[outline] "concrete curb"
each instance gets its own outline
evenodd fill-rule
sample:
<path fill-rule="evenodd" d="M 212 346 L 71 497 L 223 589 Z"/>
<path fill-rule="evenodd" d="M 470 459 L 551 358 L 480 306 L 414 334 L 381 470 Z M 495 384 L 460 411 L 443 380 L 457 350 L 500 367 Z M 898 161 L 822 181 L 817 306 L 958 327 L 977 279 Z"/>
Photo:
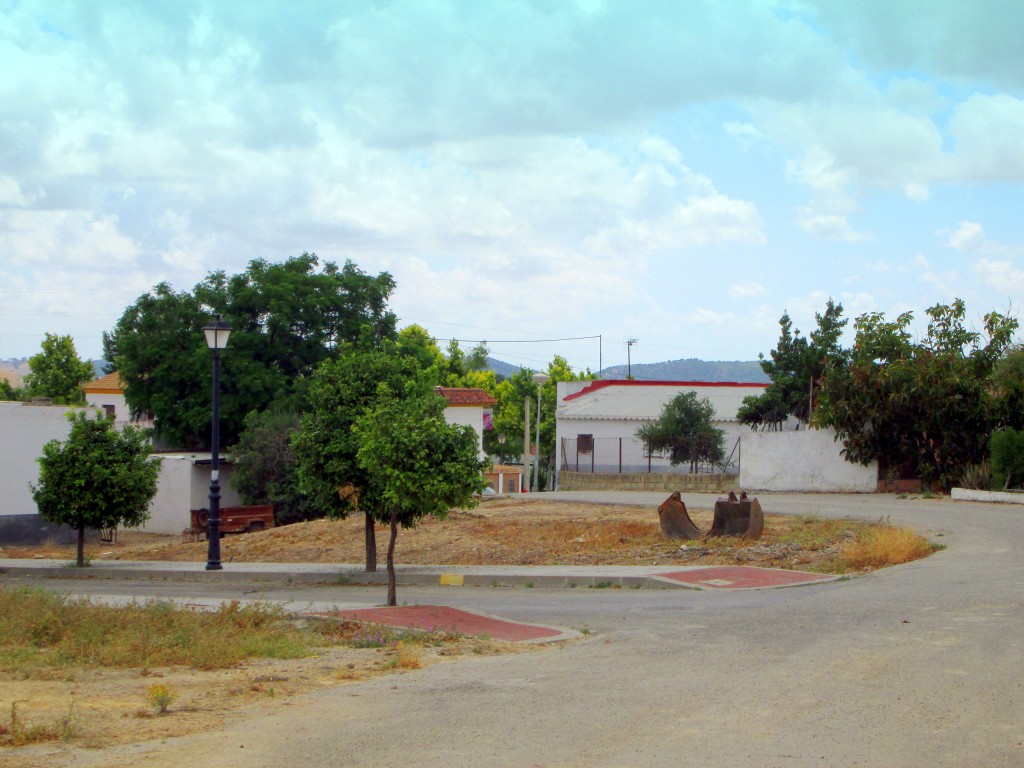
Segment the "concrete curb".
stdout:
<path fill-rule="evenodd" d="M 357 566 L 323 567 L 296 566 L 291 568 L 275 564 L 273 568 L 255 568 L 226 565 L 222 571 L 206 571 L 202 565 L 165 563 L 112 565 L 91 565 L 82 569 L 57 563 L 22 565 L 8 560 L 0 563 L 0 576 L 64 579 L 123 579 L 218 583 L 244 582 L 330 584 L 342 586 L 381 586 L 387 583 L 386 571 L 367 573 Z M 604 570 L 592 568 L 584 570 L 538 568 L 532 572 L 522 568 L 516 573 L 495 569 L 482 572 L 461 567 L 432 567 L 427 570 L 397 569 L 396 584 L 404 586 L 435 586 L 583 588 L 693 589 L 690 585 L 658 580 L 657 569 L 639 568 L 640 573 L 623 573 L 621 568 Z"/>

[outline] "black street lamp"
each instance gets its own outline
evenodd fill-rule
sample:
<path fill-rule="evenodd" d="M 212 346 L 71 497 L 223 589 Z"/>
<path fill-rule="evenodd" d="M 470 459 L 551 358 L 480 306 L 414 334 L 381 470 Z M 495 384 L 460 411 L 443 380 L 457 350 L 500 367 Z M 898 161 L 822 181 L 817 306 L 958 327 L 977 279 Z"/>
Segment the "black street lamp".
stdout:
<path fill-rule="evenodd" d="M 221 320 L 221 316 L 217 313 L 214 320 L 203 327 L 208 347 L 213 351 L 211 466 L 211 480 L 209 497 L 208 540 L 208 558 L 205 570 L 221 570 L 220 551 L 220 495 L 219 472 L 219 409 L 220 387 L 220 352 L 226 347 L 231 328 L 227 322 Z"/>

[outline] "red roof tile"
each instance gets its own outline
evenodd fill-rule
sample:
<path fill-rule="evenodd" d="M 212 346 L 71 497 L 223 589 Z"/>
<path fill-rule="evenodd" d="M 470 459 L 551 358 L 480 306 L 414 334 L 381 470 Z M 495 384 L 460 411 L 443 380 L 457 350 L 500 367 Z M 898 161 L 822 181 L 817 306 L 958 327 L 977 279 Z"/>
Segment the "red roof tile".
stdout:
<path fill-rule="evenodd" d="M 435 387 L 435 391 L 447 400 L 449 406 L 481 406 L 485 407 L 497 403 L 496 399 L 490 395 L 485 390 L 478 388 Z"/>

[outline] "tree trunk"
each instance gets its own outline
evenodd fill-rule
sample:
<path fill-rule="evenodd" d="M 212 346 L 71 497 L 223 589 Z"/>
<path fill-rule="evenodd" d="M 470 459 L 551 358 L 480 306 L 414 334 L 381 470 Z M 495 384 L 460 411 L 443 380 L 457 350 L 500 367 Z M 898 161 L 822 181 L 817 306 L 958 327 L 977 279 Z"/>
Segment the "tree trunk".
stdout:
<path fill-rule="evenodd" d="M 85 533 L 85 526 L 83 522 L 78 528 L 77 547 L 77 567 L 85 567 L 84 551 Z"/>
<path fill-rule="evenodd" d="M 374 573 L 377 569 L 377 555 L 375 533 L 375 521 L 368 511 L 365 515 L 364 525 L 365 533 L 365 571 L 368 573 Z"/>
<path fill-rule="evenodd" d="M 398 529 L 398 524 L 397 511 L 392 510 L 390 521 L 390 538 L 387 553 L 387 566 L 388 584 L 387 607 L 397 606 L 396 591 L 396 579 L 394 565 L 394 552 Z"/>

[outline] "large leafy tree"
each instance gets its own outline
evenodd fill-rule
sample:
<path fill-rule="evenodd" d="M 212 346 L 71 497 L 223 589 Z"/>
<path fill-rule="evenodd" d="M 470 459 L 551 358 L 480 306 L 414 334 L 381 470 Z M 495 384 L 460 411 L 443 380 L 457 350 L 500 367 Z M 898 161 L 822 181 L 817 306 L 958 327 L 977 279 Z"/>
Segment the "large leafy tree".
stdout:
<path fill-rule="evenodd" d="M 366 480 L 364 502 L 376 519 L 389 524 L 390 534 L 387 555 L 388 588 L 387 605 L 396 606 L 394 551 L 399 527 L 412 527 L 423 516 L 444 517 L 450 509 L 471 505 L 473 494 L 482 490 L 485 484 L 482 475 L 483 463 L 478 459 L 476 435 L 470 426 L 446 424 L 444 413 L 446 404 L 442 397 L 411 382 L 397 398 L 385 384 L 378 391 L 375 403 L 357 422 L 353 433 L 359 444 L 357 460 Z"/>
<path fill-rule="evenodd" d="M 909 329 L 914 316 L 908 311 L 889 321 L 880 313 L 868 313 L 855 319 L 855 345 L 849 363 L 830 366 L 825 372 L 816 422 L 835 429 L 849 461 L 864 464 L 877 460 L 882 471 L 901 477 L 915 477 L 948 485 L 958 478 L 966 467 L 985 458 L 990 433 L 999 419 L 990 394 L 993 369 L 1009 347 L 1018 321 L 995 312 L 985 315 L 982 332 L 966 327 L 964 302 L 958 298 L 949 305 L 938 304 L 926 310 L 929 320 L 925 337 L 915 341 Z"/>
<path fill-rule="evenodd" d="M 148 506 L 156 492 L 160 459 L 149 459 L 149 445 L 145 433 L 129 425 L 118 431 L 111 417 L 100 413 L 91 419 L 83 412 L 68 414 L 73 427 L 65 443 L 53 440 L 45 444 L 39 461 L 40 473 L 38 485 L 30 486 L 41 517 L 57 524 L 67 524 L 78 531 L 77 564 L 84 567 L 84 540 L 86 528 L 134 527 L 142 524 L 148 517 Z"/>
<path fill-rule="evenodd" d="M 714 426 L 714 407 L 708 398 L 699 398 L 695 392 L 682 392 L 667 403 L 658 419 L 639 428 L 635 435 L 653 452 L 663 452 L 668 454 L 672 465 L 689 464 L 691 472 L 696 472 L 700 463 L 720 463 L 724 457 L 724 431 Z"/>
<path fill-rule="evenodd" d="M 738 413 L 738 421 L 754 428 L 776 428 L 791 415 L 803 422 L 809 421 L 814 402 L 814 391 L 820 384 L 821 376 L 828 366 L 841 363 L 847 359 L 849 354 L 839 343 L 847 320 L 842 318 L 843 307 L 829 298 L 824 313 L 815 313 L 817 327 L 808 338 L 801 335 L 799 329 L 794 329 L 789 315 L 786 311 L 779 320 L 780 336 L 775 349 L 770 352 L 770 360 L 760 355 L 760 366 L 771 380 L 762 395 L 745 398 Z"/>
<path fill-rule="evenodd" d="M 46 333 L 39 353 L 30 357 L 28 362 L 31 372 L 26 381 L 25 391 L 28 397 L 48 397 L 62 403 L 73 404 L 84 404 L 84 398 L 81 386 L 95 377 L 92 364 L 79 358 L 71 335 L 60 336 L 56 334 Z"/>
<path fill-rule="evenodd" d="M 333 518 L 343 518 L 353 511 L 364 511 L 366 550 L 366 571 L 376 571 L 376 547 L 371 499 L 367 497 L 368 477 L 356 458 L 360 443 L 352 428 L 366 411 L 376 403 L 378 386 L 385 383 L 392 391 L 403 391 L 408 381 L 420 381 L 423 388 L 429 390 L 435 382 L 430 374 L 423 374 L 419 357 L 400 354 L 396 343 L 385 343 L 377 351 L 353 347 L 343 352 L 340 357 L 324 361 L 311 378 L 308 391 L 308 408 L 294 437 L 293 446 L 297 458 L 299 486 L 310 508 Z"/>
<path fill-rule="evenodd" d="M 302 403 L 306 378 L 322 360 L 334 357 L 343 346 L 369 348 L 395 336 L 395 317 L 386 307 L 395 283 L 389 274 L 367 275 L 349 261 L 341 267 L 306 253 L 278 264 L 254 259 L 243 273 L 231 276 L 215 271 L 190 292 L 176 292 L 163 282 L 126 309 L 112 332 L 104 334 L 104 355 L 125 383 L 125 398 L 134 415 L 153 414 L 155 432 L 166 443 L 195 449 L 210 444 L 211 362 L 200 328 L 218 313 L 234 328 L 228 348 L 222 355 L 221 435 L 225 445 L 237 441 L 247 414 L 277 401 Z"/>
<path fill-rule="evenodd" d="M 228 449 L 235 464 L 229 481 L 247 504 L 272 504 L 277 524 L 292 523 L 318 516 L 299 489 L 297 457 L 291 443 L 299 424 L 299 414 L 288 406 L 272 406 L 261 412 L 253 411 L 246 417 L 245 426 L 237 444 Z"/>

